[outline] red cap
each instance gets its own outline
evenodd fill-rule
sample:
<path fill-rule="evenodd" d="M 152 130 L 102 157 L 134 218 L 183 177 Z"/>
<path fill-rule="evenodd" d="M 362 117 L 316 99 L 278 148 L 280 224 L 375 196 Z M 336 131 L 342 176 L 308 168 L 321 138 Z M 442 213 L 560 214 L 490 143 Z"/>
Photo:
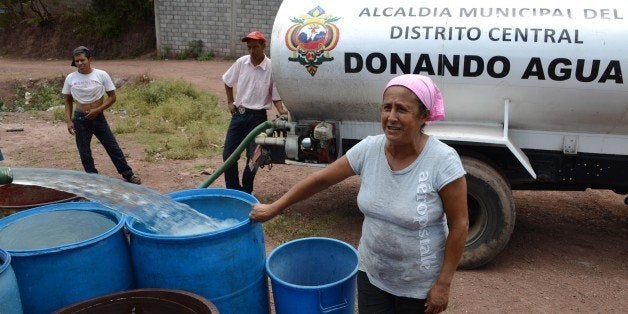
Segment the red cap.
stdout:
<path fill-rule="evenodd" d="M 267 41 L 265 37 L 262 32 L 257 31 L 256 31 L 249 33 L 249 34 L 241 39 L 242 42 L 246 42 L 249 40 L 259 40 L 263 42 L 264 43 Z"/>

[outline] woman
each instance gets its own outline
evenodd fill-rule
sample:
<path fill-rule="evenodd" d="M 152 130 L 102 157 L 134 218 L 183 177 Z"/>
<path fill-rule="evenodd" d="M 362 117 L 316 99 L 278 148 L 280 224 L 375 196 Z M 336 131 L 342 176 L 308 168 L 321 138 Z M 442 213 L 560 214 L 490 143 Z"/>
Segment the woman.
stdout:
<path fill-rule="evenodd" d="M 422 132 L 425 122 L 444 119 L 444 107 L 441 93 L 430 78 L 419 75 L 404 75 L 391 79 L 384 91 L 380 115 L 384 134 L 364 139 L 331 165 L 299 182 L 278 200 L 270 204 L 256 204 L 249 217 L 256 221 L 265 221 L 281 213 L 284 209 L 328 187 L 356 174 L 362 179 L 357 201 L 359 208 L 365 215 L 359 247 L 360 257 L 358 277 L 358 306 L 361 313 L 439 313 L 447 308 L 451 282 L 464 248 L 468 229 L 467 196 L 465 174 L 459 156 L 452 148 Z"/>
<path fill-rule="evenodd" d="M 103 112 L 116 101 L 115 87 L 107 72 L 91 67 L 91 51 L 82 45 L 74 49 L 72 65 L 79 69 L 68 75 L 65 80 L 62 92 L 66 96 L 65 113 L 68 132 L 75 136 L 77 146 L 84 169 L 87 173 L 98 173 L 91 152 L 91 141 L 93 134 L 101 142 L 117 170 L 121 174 L 125 181 L 136 184 L 141 184 L 140 178 L 134 174 L 127 162 L 108 124 Z M 73 106 L 76 101 L 76 106 L 73 113 Z M 74 112 L 74 120 L 71 119 Z M 103 97 L 106 92 L 107 98 Z"/>

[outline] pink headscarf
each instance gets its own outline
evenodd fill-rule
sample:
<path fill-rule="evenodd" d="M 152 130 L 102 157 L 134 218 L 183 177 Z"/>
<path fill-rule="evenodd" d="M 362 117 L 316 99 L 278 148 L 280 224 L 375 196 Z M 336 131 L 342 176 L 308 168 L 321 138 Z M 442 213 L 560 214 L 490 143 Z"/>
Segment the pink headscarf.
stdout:
<path fill-rule="evenodd" d="M 407 88 L 415 94 L 430 112 L 430 114 L 427 120 L 430 121 L 434 121 L 443 120 L 445 117 L 445 111 L 443 98 L 439 89 L 429 77 L 415 74 L 404 74 L 406 75 L 401 75 L 394 78 L 389 81 L 384 90 L 385 91 L 391 86 L 402 86 Z"/>

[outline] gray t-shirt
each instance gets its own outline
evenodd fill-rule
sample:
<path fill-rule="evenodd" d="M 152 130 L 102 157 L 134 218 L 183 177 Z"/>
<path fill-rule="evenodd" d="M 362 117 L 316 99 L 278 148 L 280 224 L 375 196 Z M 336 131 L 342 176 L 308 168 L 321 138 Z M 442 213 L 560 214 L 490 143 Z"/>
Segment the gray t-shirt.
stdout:
<path fill-rule="evenodd" d="M 386 140 L 385 135 L 368 136 L 348 151 L 346 155 L 352 168 L 361 177 L 361 184 L 357 200 L 359 208 L 365 215 L 359 247 L 360 259 L 359 269 L 366 272 L 371 283 L 383 290 L 398 296 L 425 299 L 440 271 L 443 260 L 445 243 L 448 231 L 442 203 L 438 191 L 447 184 L 465 175 L 461 161 L 455 150 L 433 137 L 429 137 L 423 151 L 414 162 L 402 170 L 392 171 L 386 159 L 384 148 Z"/>

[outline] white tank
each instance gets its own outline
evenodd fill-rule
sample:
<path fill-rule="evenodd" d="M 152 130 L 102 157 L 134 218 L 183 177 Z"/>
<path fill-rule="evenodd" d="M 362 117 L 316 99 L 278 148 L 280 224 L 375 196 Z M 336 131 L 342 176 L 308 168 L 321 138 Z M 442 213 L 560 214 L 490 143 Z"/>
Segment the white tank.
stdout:
<path fill-rule="evenodd" d="M 274 79 L 281 95 L 293 117 L 298 120 L 309 119 L 377 122 L 382 90 L 388 79 L 403 73 L 418 73 L 430 76 L 443 91 L 446 108 L 446 120 L 465 122 L 502 122 L 505 100 L 510 99 L 510 129 L 628 135 L 628 92 L 622 72 L 628 71 L 628 1 L 497 1 L 318 1 L 302 0 L 283 2 L 277 14 L 272 33 L 271 52 Z"/>

